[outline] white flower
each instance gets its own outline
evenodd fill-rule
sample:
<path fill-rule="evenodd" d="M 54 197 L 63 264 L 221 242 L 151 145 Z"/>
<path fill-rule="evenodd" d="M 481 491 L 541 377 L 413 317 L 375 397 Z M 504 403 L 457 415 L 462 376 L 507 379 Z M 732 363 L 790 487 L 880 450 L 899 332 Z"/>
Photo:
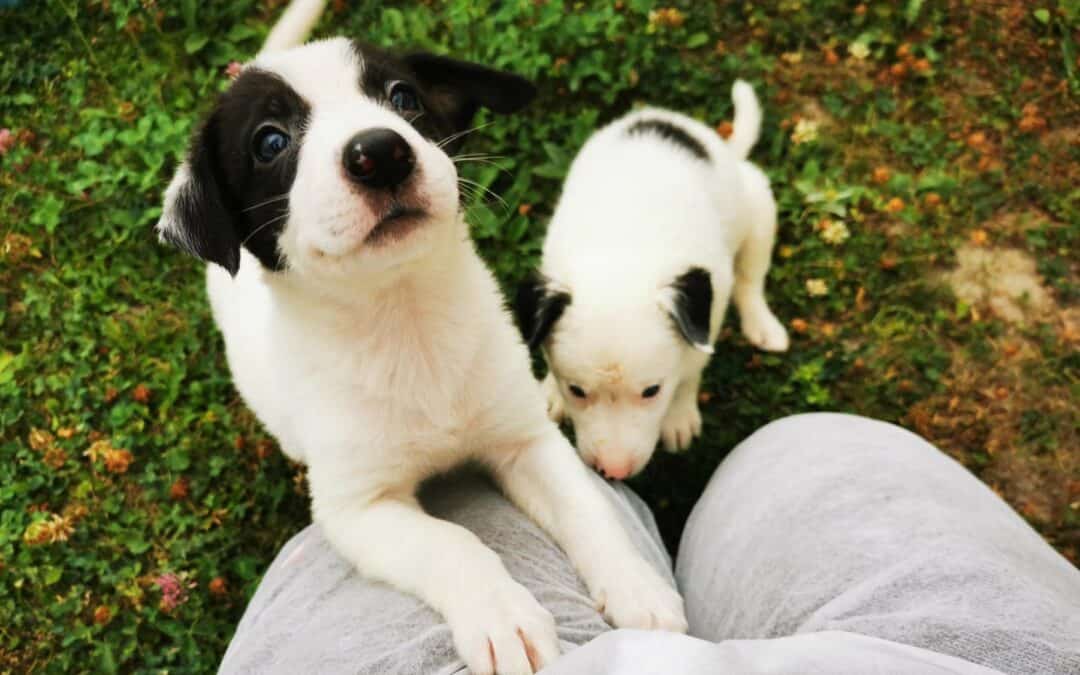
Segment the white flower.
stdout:
<path fill-rule="evenodd" d="M 870 54 L 870 48 L 862 41 L 853 43 L 849 46 L 848 51 L 852 57 L 858 60 L 865 60 Z"/>
<path fill-rule="evenodd" d="M 821 235 L 823 240 L 827 243 L 835 246 L 844 243 L 850 236 L 850 231 L 844 222 L 840 221 L 827 220 L 823 226 Z"/>
<path fill-rule="evenodd" d="M 808 294 L 812 297 L 818 297 L 827 295 L 829 291 L 827 283 L 825 280 L 818 278 L 807 279 L 805 284 Z"/>
<path fill-rule="evenodd" d="M 796 144 L 809 143 L 817 140 L 818 136 L 819 123 L 815 121 L 804 119 L 800 119 L 796 124 L 791 136 L 792 142 Z"/>

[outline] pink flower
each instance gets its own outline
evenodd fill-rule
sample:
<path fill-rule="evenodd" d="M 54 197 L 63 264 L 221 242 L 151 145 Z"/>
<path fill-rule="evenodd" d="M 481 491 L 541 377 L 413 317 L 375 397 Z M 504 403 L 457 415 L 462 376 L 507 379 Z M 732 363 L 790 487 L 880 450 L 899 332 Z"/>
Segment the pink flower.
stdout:
<path fill-rule="evenodd" d="M 172 573 L 165 573 L 155 578 L 153 582 L 163 594 L 159 606 L 162 611 L 170 612 L 186 602 L 188 598 L 188 589 L 196 586 L 195 582 L 186 583 L 182 577 Z"/>
<path fill-rule="evenodd" d="M 225 74 L 231 79 L 235 79 L 239 75 L 243 68 L 243 65 L 239 62 L 235 61 L 231 61 L 225 69 Z"/>
<path fill-rule="evenodd" d="M 16 144 L 16 137 L 9 128 L 4 128 L 0 130 L 0 156 L 6 155 L 9 150 Z"/>

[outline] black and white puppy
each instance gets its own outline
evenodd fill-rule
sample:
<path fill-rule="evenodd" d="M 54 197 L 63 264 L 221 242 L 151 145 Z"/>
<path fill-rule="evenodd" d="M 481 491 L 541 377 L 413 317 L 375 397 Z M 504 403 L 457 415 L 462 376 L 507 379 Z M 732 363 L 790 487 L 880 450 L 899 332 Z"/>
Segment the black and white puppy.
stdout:
<path fill-rule="evenodd" d="M 759 135 L 761 110 L 750 84 L 739 81 L 732 88 L 736 111 L 733 135 L 726 143 L 710 128 L 682 114 L 653 107 L 633 112 L 593 134 L 573 162 L 545 240 L 540 275 L 519 292 L 518 312 L 530 344 L 543 347 L 550 370 L 544 384 L 553 418 L 570 417 L 582 457 L 610 478 L 623 479 L 640 471 L 648 463 L 659 438 L 670 452 L 686 449 L 702 429 L 697 400 L 702 371 L 707 363 L 731 297 L 739 310 L 743 333 L 753 345 L 769 351 L 784 351 L 788 345 L 787 332 L 768 307 L 763 291 L 776 229 L 776 206 L 765 174 L 745 158 Z"/>
<path fill-rule="evenodd" d="M 334 546 L 364 574 L 422 598 L 446 617 L 461 656 L 473 673 L 526 673 L 548 664 L 560 652 L 552 616 L 505 571 L 499 557 L 467 530 L 425 514 L 414 495 L 419 482 L 467 461 L 486 465 L 507 496 L 546 530 L 565 550 L 609 620 L 617 626 L 686 630 L 682 601 L 676 591 L 640 557 L 590 472 L 547 415 L 544 395 L 530 374 L 528 352 L 503 305 L 495 280 L 476 253 L 460 208 L 456 168 L 450 155 L 479 107 L 510 114 L 534 98 L 534 86 L 518 76 L 426 53 L 399 56 L 339 37 L 298 46 L 321 11 L 322 0 L 296 0 L 273 31 L 263 52 L 241 72 L 193 138 L 189 155 L 167 190 L 158 231 L 162 238 L 209 262 L 207 284 L 215 320 L 224 334 L 230 370 L 241 395 L 291 458 L 307 463 L 315 519 Z"/>

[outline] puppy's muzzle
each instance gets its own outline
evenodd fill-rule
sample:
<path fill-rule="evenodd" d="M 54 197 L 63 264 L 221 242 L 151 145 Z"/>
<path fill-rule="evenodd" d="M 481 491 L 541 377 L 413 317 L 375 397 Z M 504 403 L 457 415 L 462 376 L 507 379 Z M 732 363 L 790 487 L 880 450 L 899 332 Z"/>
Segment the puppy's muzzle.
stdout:
<path fill-rule="evenodd" d="M 411 147 L 399 134 L 388 128 L 375 128 L 358 133 L 347 142 L 343 152 L 342 159 L 345 172 L 350 180 L 367 188 L 389 190 L 401 185 L 412 173 L 416 159 Z"/>

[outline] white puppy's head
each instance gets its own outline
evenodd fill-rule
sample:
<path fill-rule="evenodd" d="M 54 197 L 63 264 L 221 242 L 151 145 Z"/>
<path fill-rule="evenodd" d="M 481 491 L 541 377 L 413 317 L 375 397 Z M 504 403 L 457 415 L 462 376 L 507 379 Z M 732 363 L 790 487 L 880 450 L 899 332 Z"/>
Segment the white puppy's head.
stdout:
<path fill-rule="evenodd" d="M 710 325 L 713 295 L 709 272 L 695 266 L 661 287 L 598 292 L 579 292 L 540 276 L 520 287 L 515 308 L 525 337 L 531 347 L 542 346 L 567 414 L 573 424 L 578 448 L 583 460 L 611 479 L 626 479 L 645 468 L 659 439 L 661 424 L 687 371 L 687 359 L 710 351 Z"/>
<path fill-rule="evenodd" d="M 339 37 L 286 50 L 264 53 L 243 69 L 194 136 L 187 159 L 168 188 L 158 230 L 161 238 L 235 275 L 240 265 L 240 248 L 245 248 L 268 270 L 332 287 L 345 280 L 381 275 L 434 249 L 456 223 L 459 204 L 456 170 L 450 156 L 480 106 L 505 114 L 520 109 L 534 97 L 534 86 L 518 76 L 423 52 L 401 56 Z"/>

